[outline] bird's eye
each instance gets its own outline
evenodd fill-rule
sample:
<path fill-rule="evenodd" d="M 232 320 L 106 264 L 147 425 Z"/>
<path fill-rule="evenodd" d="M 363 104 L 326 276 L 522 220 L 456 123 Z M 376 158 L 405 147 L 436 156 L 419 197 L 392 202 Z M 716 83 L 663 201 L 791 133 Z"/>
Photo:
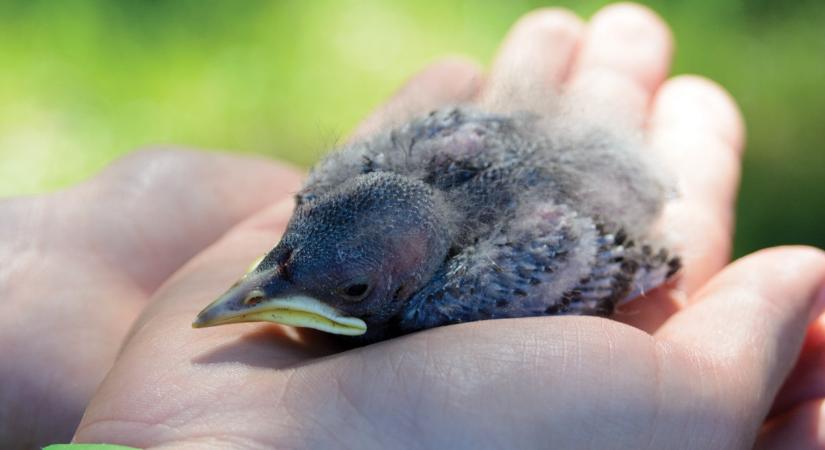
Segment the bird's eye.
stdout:
<path fill-rule="evenodd" d="M 360 300 L 364 298 L 369 291 L 370 287 L 367 283 L 355 283 L 346 286 L 341 290 L 342 294 L 352 300 Z"/>

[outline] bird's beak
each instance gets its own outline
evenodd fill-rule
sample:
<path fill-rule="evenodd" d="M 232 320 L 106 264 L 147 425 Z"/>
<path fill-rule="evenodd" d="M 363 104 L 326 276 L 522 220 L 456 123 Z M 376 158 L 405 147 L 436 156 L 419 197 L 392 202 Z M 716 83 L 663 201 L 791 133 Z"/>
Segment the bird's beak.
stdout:
<path fill-rule="evenodd" d="M 248 274 L 219 298 L 200 312 L 192 325 L 195 328 L 200 328 L 234 323 L 264 321 L 293 326 L 311 328 L 334 334 L 354 336 L 365 334 L 367 328 L 366 323 L 358 318 L 345 316 L 335 309 L 313 297 L 297 294 L 286 294 L 268 298 L 259 287 L 261 283 L 256 280 L 256 275 Z"/>

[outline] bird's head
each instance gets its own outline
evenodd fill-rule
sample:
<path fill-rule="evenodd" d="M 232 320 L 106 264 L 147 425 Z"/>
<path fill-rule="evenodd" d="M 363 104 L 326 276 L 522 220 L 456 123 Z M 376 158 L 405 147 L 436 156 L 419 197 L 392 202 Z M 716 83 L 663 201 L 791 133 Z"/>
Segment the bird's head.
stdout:
<path fill-rule="evenodd" d="M 202 327 L 240 322 L 265 321 L 311 328 L 342 335 L 363 335 L 370 328 L 381 328 L 402 309 L 406 301 L 430 279 L 446 258 L 450 242 L 449 214 L 438 193 L 424 183 L 399 175 L 386 172 L 374 172 L 352 178 L 328 194 L 303 202 L 297 207 L 280 242 L 242 278 L 222 296 L 199 314 L 193 326 Z"/>

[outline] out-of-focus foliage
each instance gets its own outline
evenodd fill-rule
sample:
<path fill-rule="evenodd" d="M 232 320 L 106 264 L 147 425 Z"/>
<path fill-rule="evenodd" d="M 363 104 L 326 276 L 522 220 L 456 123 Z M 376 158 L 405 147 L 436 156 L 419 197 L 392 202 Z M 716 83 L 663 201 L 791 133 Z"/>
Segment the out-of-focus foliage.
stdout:
<path fill-rule="evenodd" d="M 495 2 L 479 0 L 450 3 L 436 0 L 381 1 L 377 0 L 255 1 L 54 1 L 0 1 L 0 196 L 48 191 L 82 180 L 122 154 L 141 146 L 168 143 L 266 154 L 308 166 L 412 73 L 441 55 L 461 53 L 489 63 L 503 34 L 522 13 L 547 3 L 532 1 Z M 748 123 L 748 146 L 740 203 L 736 245 L 738 254 L 776 243 L 808 243 L 825 247 L 825 1 L 785 2 L 766 0 L 662 0 L 647 2 L 672 25 L 677 42 L 675 73 L 700 73 L 723 83 L 740 102 Z M 555 2 L 586 17 L 608 2 L 587 0 Z"/>

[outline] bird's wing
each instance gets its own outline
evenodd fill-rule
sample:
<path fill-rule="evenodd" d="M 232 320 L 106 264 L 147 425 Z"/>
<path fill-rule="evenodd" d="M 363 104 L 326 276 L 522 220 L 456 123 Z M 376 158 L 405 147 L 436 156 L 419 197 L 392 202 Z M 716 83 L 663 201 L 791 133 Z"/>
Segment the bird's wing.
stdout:
<path fill-rule="evenodd" d="M 450 260 L 432 282 L 414 297 L 399 323 L 406 332 L 448 324 L 498 318 L 569 314 L 588 315 L 609 315 L 620 302 L 652 289 L 663 282 L 678 269 L 678 259 L 668 257 L 667 251 L 652 252 L 652 247 L 635 243 L 622 232 L 608 226 L 601 225 L 562 206 L 546 203 L 532 206 L 529 214 L 520 220 L 513 220 L 489 239 L 466 248 Z"/>
<path fill-rule="evenodd" d="M 581 279 L 589 274 L 597 248 L 598 230 L 591 220 L 578 215 L 569 208 L 549 203 L 531 205 L 487 238 L 467 247 L 450 259 L 429 284 L 412 299 L 401 321 L 402 328 L 412 330 L 453 323 L 496 318 L 542 315 L 547 309 L 561 299 L 565 292 L 578 286 Z"/>
<path fill-rule="evenodd" d="M 639 243 L 628 237 L 623 229 L 610 230 L 614 228 L 608 225 L 599 225 L 598 249 L 591 273 L 580 281 L 576 287 L 564 293 L 561 301 L 548 308 L 547 314 L 610 315 L 616 306 L 647 293 L 665 282 L 681 268 L 680 258 L 670 255 L 667 249 L 660 247 L 656 251 L 651 244 Z"/>

